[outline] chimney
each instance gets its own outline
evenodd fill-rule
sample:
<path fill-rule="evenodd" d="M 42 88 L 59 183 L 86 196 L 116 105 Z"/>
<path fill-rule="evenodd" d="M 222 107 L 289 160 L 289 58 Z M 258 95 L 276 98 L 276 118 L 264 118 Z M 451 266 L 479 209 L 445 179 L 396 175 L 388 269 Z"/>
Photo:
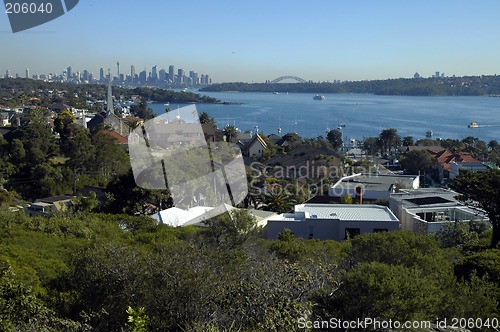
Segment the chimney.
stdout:
<path fill-rule="evenodd" d="M 363 203 L 363 194 L 364 188 L 362 186 L 358 186 L 357 188 L 356 186 L 356 196 L 357 196 L 359 200 L 359 204 L 362 205 Z"/>

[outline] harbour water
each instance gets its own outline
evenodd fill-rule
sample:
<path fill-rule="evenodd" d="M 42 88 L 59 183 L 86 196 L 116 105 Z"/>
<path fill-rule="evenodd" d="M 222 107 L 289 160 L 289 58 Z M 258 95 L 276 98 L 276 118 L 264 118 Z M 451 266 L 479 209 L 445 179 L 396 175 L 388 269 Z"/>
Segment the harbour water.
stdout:
<path fill-rule="evenodd" d="M 301 93 L 291 93 L 287 94 L 227 92 L 223 93 L 201 93 L 228 102 L 240 104 L 218 104 L 200 104 L 196 106 L 199 113 L 206 112 L 215 119 L 219 129 L 230 123 L 243 131 L 255 131 L 258 126 L 259 132 L 267 134 L 278 133 L 278 128 L 281 128 L 281 134 L 296 132 L 305 139 L 321 135 L 325 136 L 328 129 L 337 129 L 341 123 L 346 125 L 342 129 L 344 140 L 353 138 L 361 141 L 364 137 L 377 136 L 385 128 L 396 128 L 400 136 L 413 136 L 415 140 L 426 138 L 426 131 L 432 130 L 434 138 L 445 138 L 462 139 L 471 135 L 485 141 L 500 140 L 500 98 L 492 97 L 466 97 L 462 96 L 446 97 L 384 96 L 365 94 L 325 94 L 325 100 L 313 100 L 315 94 Z M 165 110 L 166 105 L 153 103 L 148 106 L 157 114 L 162 114 Z M 470 122 L 478 122 L 479 128 L 467 128 Z M 172 111 L 185 105 L 169 104 Z"/>

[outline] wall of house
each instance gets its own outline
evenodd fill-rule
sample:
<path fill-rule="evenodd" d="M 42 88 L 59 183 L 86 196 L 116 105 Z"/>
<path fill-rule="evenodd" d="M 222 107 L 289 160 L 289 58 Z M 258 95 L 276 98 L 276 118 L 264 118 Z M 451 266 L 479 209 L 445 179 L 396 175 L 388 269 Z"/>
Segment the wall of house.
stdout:
<path fill-rule="evenodd" d="M 322 240 L 333 240 L 340 241 L 345 240 L 346 229 L 359 230 L 359 234 L 372 233 L 377 230 L 384 231 L 392 231 L 401 229 L 398 221 L 341 221 L 337 219 L 307 219 L 304 221 L 283 221 L 269 220 L 265 228 L 265 233 L 267 238 L 273 240 L 277 239 L 279 234 L 287 228 L 291 230 L 296 237 L 308 239 L 312 238 Z"/>
<path fill-rule="evenodd" d="M 254 157 L 258 158 L 262 157 L 264 151 L 264 147 L 257 141 L 255 141 L 255 143 L 250 146 L 248 150 L 248 153 L 249 157 Z"/>

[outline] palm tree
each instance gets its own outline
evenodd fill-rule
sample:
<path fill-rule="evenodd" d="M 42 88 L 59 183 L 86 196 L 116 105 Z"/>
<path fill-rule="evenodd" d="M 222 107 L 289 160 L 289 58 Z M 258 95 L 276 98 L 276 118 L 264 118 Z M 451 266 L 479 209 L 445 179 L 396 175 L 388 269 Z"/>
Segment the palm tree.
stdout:
<path fill-rule="evenodd" d="M 383 153 L 388 152 L 386 151 L 391 152 L 392 148 L 397 148 L 395 147 L 399 146 L 400 141 L 400 137 L 397 133 L 397 129 L 393 128 L 388 128 L 390 129 L 385 129 L 381 132 L 380 137 L 383 143 Z"/>
<path fill-rule="evenodd" d="M 233 125 L 227 124 L 224 129 L 224 134 L 226 137 L 226 141 L 228 142 L 232 142 L 232 143 L 236 142 L 238 134 L 237 135 L 237 130 Z"/>
<path fill-rule="evenodd" d="M 288 193 L 281 190 L 275 191 L 270 191 L 266 197 L 265 204 L 265 209 L 278 213 L 283 213 L 291 211 L 294 207 L 296 203 L 295 199 Z"/>

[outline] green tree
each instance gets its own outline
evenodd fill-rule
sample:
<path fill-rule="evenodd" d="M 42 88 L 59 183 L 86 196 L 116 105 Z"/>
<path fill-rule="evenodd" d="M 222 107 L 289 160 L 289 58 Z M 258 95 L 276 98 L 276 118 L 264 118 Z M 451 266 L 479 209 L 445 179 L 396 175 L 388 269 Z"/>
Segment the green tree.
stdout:
<path fill-rule="evenodd" d="M 346 193 L 346 194 L 341 197 L 341 204 L 353 204 L 353 201 L 352 196 L 351 196 Z"/>
<path fill-rule="evenodd" d="M 265 206 L 267 210 L 272 211 L 278 213 L 284 213 L 293 210 L 294 206 L 296 202 L 292 195 L 284 190 L 280 187 L 279 189 L 269 192 L 265 197 Z"/>
<path fill-rule="evenodd" d="M 324 305 L 321 300 L 319 308 L 323 308 L 322 316 L 330 315 L 346 320 L 352 320 L 376 317 L 380 319 L 389 319 L 402 321 L 424 319 L 437 317 L 439 304 L 442 300 L 442 295 L 437 283 L 428 278 L 423 278 L 419 269 L 415 267 L 410 268 L 400 265 L 393 265 L 377 262 L 359 264 L 353 269 L 345 273 L 338 289 Z"/>
<path fill-rule="evenodd" d="M 242 209 L 238 209 L 220 215 L 205 222 L 209 226 L 206 232 L 209 238 L 213 239 L 218 246 L 223 246 L 231 248 L 241 245 L 249 239 L 258 235 L 260 231 L 260 229 L 254 216 L 249 213 L 248 210 Z"/>
<path fill-rule="evenodd" d="M 124 174 L 129 170 L 130 166 L 129 158 L 123 147 L 119 145 L 115 138 L 101 131 L 92 136 L 92 144 L 95 151 L 95 157 L 92 164 L 92 168 L 96 174 L 102 177 L 105 181 L 109 181 L 114 177 Z"/>
<path fill-rule="evenodd" d="M 204 112 L 202 112 L 199 116 L 200 123 L 203 124 L 208 124 L 212 126 L 213 128 L 217 128 L 216 122 L 214 118 L 209 116 L 208 113 Z"/>
<path fill-rule="evenodd" d="M 138 308 L 137 310 L 129 306 L 127 309 L 128 318 L 127 319 L 127 324 L 130 328 L 130 332 L 146 332 L 148 331 L 147 327 L 148 317 L 145 312 L 145 308 L 143 307 Z"/>
<path fill-rule="evenodd" d="M 399 158 L 402 168 L 406 170 L 410 174 L 423 174 L 429 171 L 434 168 L 435 164 L 434 160 L 428 151 L 424 150 L 412 150 L 403 156 Z"/>
<path fill-rule="evenodd" d="M 382 146 L 382 141 L 377 137 L 367 137 L 363 139 L 363 143 L 362 145 L 364 150 L 369 154 L 374 155 L 379 151 L 381 150 Z"/>
<path fill-rule="evenodd" d="M 65 110 L 60 111 L 57 117 L 54 121 L 54 130 L 61 135 L 61 138 L 69 134 L 67 132 L 69 125 L 75 122 L 75 115 L 69 110 L 65 109 Z"/>
<path fill-rule="evenodd" d="M 238 138 L 238 133 L 236 127 L 232 126 L 234 125 L 227 124 L 224 128 L 224 134 L 226 138 L 226 142 L 230 142 L 232 143 L 237 142 Z"/>
<path fill-rule="evenodd" d="M 486 212 L 492 226 L 492 231 L 491 248 L 497 248 L 500 238 L 500 170 L 496 169 L 492 169 L 484 172 L 462 171 L 451 186 L 455 190 L 460 194 L 456 198 L 465 204 L 479 208 Z"/>
<path fill-rule="evenodd" d="M 397 133 L 397 129 L 393 128 L 383 129 L 382 131 L 379 136 L 379 137 L 383 144 L 382 146 L 383 152 L 384 153 L 389 152 L 390 154 L 393 148 L 397 148 L 400 144 L 400 138 L 398 134 Z"/>
<path fill-rule="evenodd" d="M 331 143 L 334 150 L 336 150 L 341 147 L 342 147 L 343 143 L 342 133 L 339 130 L 335 129 L 334 130 L 330 130 L 327 135 L 327 140 Z"/>
<path fill-rule="evenodd" d="M 414 138 L 411 136 L 405 136 L 402 141 L 402 145 L 405 146 L 413 146 L 414 144 Z"/>

